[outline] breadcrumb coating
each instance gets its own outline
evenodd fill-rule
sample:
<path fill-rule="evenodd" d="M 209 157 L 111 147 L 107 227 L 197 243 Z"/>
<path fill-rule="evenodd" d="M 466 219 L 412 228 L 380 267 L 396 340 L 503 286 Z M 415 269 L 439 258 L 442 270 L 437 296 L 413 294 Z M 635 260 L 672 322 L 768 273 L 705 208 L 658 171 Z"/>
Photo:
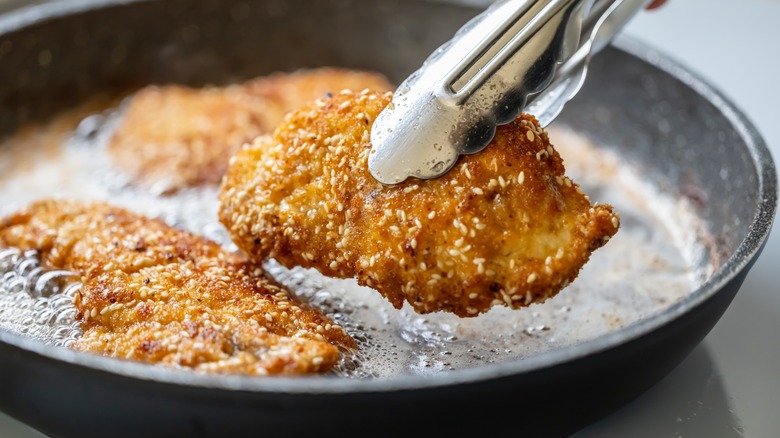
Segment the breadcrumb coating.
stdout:
<path fill-rule="evenodd" d="M 406 301 L 419 313 L 446 311 L 465 317 L 475 316 L 497 305 L 519 308 L 551 298 L 573 281 L 594 250 L 604 245 L 619 229 L 619 217 L 610 205 L 593 205 L 577 184 L 566 176 L 563 161 L 533 116 L 523 115 L 508 125 L 498 127 L 495 138 L 483 152 L 462 157 L 448 174 L 433 180 L 410 179 L 398 185 L 384 186 L 373 178 L 367 168 L 372 122 L 391 99 L 391 93 L 345 91 L 337 96 L 315 100 L 306 107 L 290 114 L 272 135 L 262 136 L 236 153 L 221 187 L 219 216 L 234 241 L 252 260 L 274 258 L 285 266 L 313 267 L 329 277 L 356 278 L 359 284 L 376 289 L 398 309 Z"/>
<path fill-rule="evenodd" d="M 55 200 L 42 200 L 0 221 L 0 245 L 38 251 L 43 265 L 50 268 L 71 270 L 79 275 L 83 285 L 74 302 L 84 334 L 74 345 L 76 349 L 116 357 L 216 373 L 240 373 L 258 375 L 292 375 L 327 372 L 339 361 L 340 351 L 355 347 L 355 343 L 343 329 L 317 310 L 307 306 L 270 278 L 260 267 L 204 238 L 169 226 L 160 220 L 150 219 L 104 203 L 89 204 Z"/>
<path fill-rule="evenodd" d="M 361 90 L 367 88 L 391 90 L 389 82 L 379 73 L 330 67 L 324 67 L 287 73 L 276 73 L 237 84 L 220 87 L 191 88 L 178 85 L 149 86 L 140 90 L 129 99 L 119 125 L 109 141 L 108 151 L 114 163 L 122 169 L 134 184 L 145 186 L 161 193 L 172 193 L 185 187 L 218 184 L 225 173 L 229 158 L 243 143 L 273 130 L 286 113 L 330 92 L 337 92 L 343 89 Z"/>

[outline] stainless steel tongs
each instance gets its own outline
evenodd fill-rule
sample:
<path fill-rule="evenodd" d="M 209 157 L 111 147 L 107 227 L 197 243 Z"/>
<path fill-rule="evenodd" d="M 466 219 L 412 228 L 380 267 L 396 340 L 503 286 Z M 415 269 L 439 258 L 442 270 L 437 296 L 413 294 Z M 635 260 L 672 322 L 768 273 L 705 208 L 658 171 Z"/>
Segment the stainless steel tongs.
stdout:
<path fill-rule="evenodd" d="M 492 140 L 497 126 L 511 122 L 523 111 L 536 115 L 542 126 L 548 125 L 579 90 L 584 80 L 591 55 L 601 50 L 630 19 L 648 4 L 649 0 L 500 0 L 463 26 L 452 39 L 439 48 L 410 76 L 398 87 L 391 103 L 377 118 L 371 132 L 372 152 L 369 158 L 369 169 L 376 179 L 385 184 L 399 183 L 411 176 L 424 179 L 436 178 L 447 172 L 461 155 L 479 152 Z"/>

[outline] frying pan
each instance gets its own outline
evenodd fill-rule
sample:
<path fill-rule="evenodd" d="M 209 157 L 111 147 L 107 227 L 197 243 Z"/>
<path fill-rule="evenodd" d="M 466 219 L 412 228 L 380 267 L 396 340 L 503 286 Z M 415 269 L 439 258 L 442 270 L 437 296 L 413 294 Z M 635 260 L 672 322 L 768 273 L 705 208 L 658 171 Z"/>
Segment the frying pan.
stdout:
<path fill-rule="evenodd" d="M 566 436 L 622 406 L 661 379 L 700 342 L 725 311 L 764 246 L 778 203 L 775 165 L 755 128 L 725 97 L 677 63 L 636 41 L 621 39 L 596 57 L 583 89 L 557 120 L 637 167 L 663 193 L 693 205 L 708 234 L 708 256 L 714 269 L 698 286 L 667 308 L 593 339 L 519 359 L 444 372 L 373 379 L 353 379 L 330 376 L 298 378 L 261 378 L 201 375 L 80 353 L 0 328 L 0 410 L 54 437 L 115 436 L 234 436 L 239 434 L 300 436 L 323 433 L 336 436 L 422 434 Z M 191 85 L 231 82 L 274 71 L 321 65 L 337 65 L 381 71 L 397 83 L 480 9 L 472 3 L 425 0 L 270 0 L 266 1 L 168 0 L 90 0 L 46 3 L 0 16 L 0 134 L 9 134 L 26 122 L 41 120 L 98 93 L 126 90 L 152 83 L 178 82 Z"/>

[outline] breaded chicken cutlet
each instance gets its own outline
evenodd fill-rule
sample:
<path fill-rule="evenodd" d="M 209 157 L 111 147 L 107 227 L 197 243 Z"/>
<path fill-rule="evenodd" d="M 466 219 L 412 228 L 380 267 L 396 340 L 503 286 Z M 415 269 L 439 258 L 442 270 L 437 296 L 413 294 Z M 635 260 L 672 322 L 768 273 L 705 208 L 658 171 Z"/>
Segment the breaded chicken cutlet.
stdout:
<path fill-rule="evenodd" d="M 610 205 L 595 205 L 564 172 L 563 161 L 533 116 L 523 115 L 512 123 L 498 128 L 492 143 L 479 154 L 461 157 L 452 170 L 436 180 L 411 179 L 395 186 L 385 186 L 373 179 L 367 167 L 372 122 L 391 99 L 391 93 L 345 93 L 317 101 L 289 115 L 272 135 L 262 136 L 240 150 L 232 160 L 220 192 L 220 219 L 237 245 L 255 261 L 273 257 L 285 266 L 313 267 L 329 277 L 356 278 L 359 284 L 375 288 L 399 309 L 405 300 L 419 313 L 446 311 L 465 317 L 477 315 L 496 305 L 518 308 L 550 298 L 575 279 L 593 251 L 604 245 L 619 228 L 619 218 Z"/>
<path fill-rule="evenodd" d="M 79 275 L 83 286 L 74 301 L 84 335 L 73 344 L 76 349 L 116 357 L 216 373 L 241 373 L 257 375 L 292 375 L 327 372 L 339 361 L 340 351 L 355 347 L 354 341 L 343 329 L 317 310 L 309 307 L 271 280 L 260 267 L 204 238 L 169 226 L 159 220 L 150 219 L 103 203 L 88 204 L 44 199 L 0 221 L 0 245 L 38 252 L 44 267 L 71 270 Z"/>
<path fill-rule="evenodd" d="M 240 84 L 218 87 L 191 88 L 177 85 L 150 86 L 138 91 L 128 102 L 119 125 L 109 141 L 108 151 L 115 164 L 123 169 L 132 182 L 165 193 L 174 192 L 182 188 L 199 185 L 218 184 L 226 171 L 229 158 L 243 143 L 273 130 L 286 113 L 330 92 L 334 93 L 345 89 L 362 90 L 366 88 L 390 90 L 391 86 L 384 76 L 371 72 L 327 67 L 288 73 L 276 73 Z"/>

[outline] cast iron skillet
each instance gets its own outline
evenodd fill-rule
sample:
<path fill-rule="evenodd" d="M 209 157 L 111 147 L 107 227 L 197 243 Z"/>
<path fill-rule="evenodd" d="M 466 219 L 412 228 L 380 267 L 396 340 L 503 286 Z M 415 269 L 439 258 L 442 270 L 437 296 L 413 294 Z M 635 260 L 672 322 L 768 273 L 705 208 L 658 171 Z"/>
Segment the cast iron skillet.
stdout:
<path fill-rule="evenodd" d="M 697 290 L 659 314 L 600 338 L 526 359 L 427 376 L 409 376 L 379 380 L 354 380 L 328 377 L 298 378 L 251 378 L 236 376 L 201 376 L 53 348 L 0 329 L 0 409 L 47 434 L 58 437 L 121 436 L 203 436 L 337 434 L 374 436 L 417 433 L 543 436 L 565 436 L 602 417 L 649 388 L 672 369 L 704 338 L 729 305 L 763 246 L 775 215 L 777 196 L 776 171 L 768 151 L 753 126 L 721 94 L 671 60 L 636 42 L 622 40 L 598 56 L 583 90 L 564 112 L 560 120 L 605 144 L 621 145 L 621 155 L 645 165 L 667 192 L 694 201 L 713 236 L 713 252 L 722 260 L 716 273 Z M 323 64 L 380 70 L 398 82 L 479 9 L 455 2 L 412 0 L 272 0 L 268 1 L 168 0 L 86 0 L 46 4 L 0 16 L 0 133 L 8 134 L 25 121 L 43 118 L 95 93 L 171 81 L 195 85 L 207 82 L 227 82 L 276 71 Z M 720 177 L 725 165 L 732 179 Z"/>

